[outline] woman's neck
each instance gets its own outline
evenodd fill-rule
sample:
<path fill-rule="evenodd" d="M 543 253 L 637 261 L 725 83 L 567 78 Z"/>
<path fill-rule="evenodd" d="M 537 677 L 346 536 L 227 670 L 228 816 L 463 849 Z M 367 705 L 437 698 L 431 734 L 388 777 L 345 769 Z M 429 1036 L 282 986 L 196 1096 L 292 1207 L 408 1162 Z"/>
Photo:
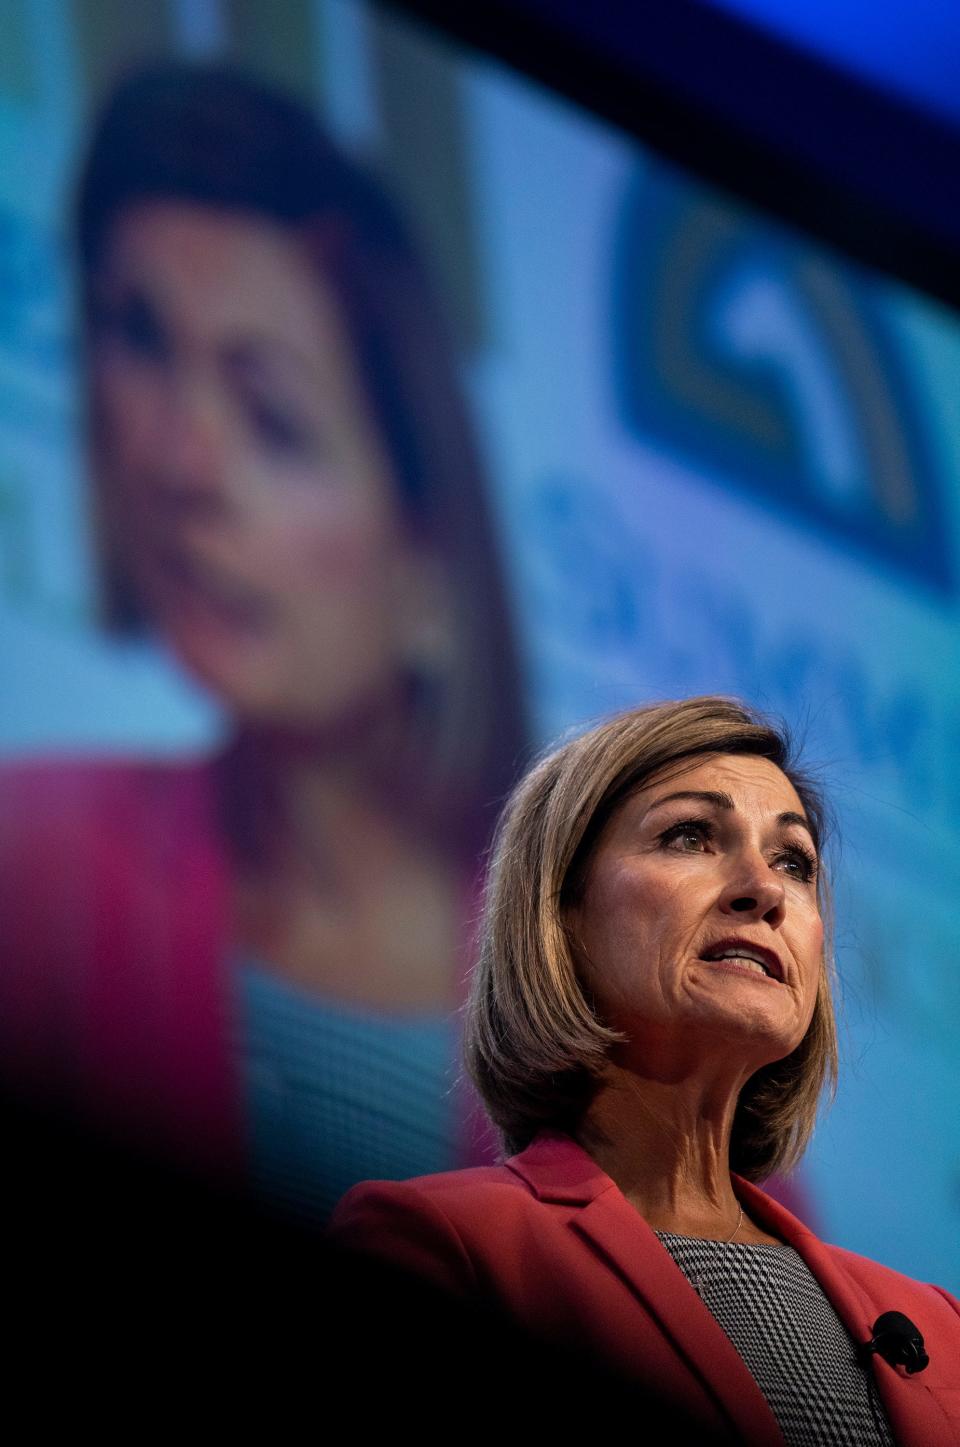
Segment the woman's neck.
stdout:
<path fill-rule="evenodd" d="M 438 1010 L 451 1004 L 452 983 L 458 967 L 461 900 L 456 868 L 425 843 L 389 797 L 382 797 L 368 770 L 366 750 L 311 748 L 309 740 L 248 734 L 239 737 L 221 764 L 223 827 L 234 854 L 233 932 L 236 944 L 286 978 L 327 997 L 383 1009 Z"/>
<path fill-rule="evenodd" d="M 732 1186 L 729 1163 L 730 1140 L 737 1097 L 737 1088 L 712 1081 L 709 1085 L 693 1076 L 668 1081 L 644 1077 L 614 1064 L 594 1097 L 577 1134 L 580 1143 L 611 1178 L 653 1229 L 706 1238 L 726 1239 L 737 1230 L 737 1239 L 758 1239 L 755 1231 L 737 1229 L 740 1208 Z"/>
<path fill-rule="evenodd" d="M 273 873 L 308 877 L 314 885 L 336 887 L 337 880 L 362 843 L 374 843 L 380 831 L 411 833 L 391 775 L 390 760 L 396 756 L 400 727 L 397 709 L 385 704 L 368 708 L 320 729 L 299 731 L 289 728 L 244 726 L 223 755 L 221 769 L 225 832 L 238 849 L 240 866 L 262 875 Z"/>

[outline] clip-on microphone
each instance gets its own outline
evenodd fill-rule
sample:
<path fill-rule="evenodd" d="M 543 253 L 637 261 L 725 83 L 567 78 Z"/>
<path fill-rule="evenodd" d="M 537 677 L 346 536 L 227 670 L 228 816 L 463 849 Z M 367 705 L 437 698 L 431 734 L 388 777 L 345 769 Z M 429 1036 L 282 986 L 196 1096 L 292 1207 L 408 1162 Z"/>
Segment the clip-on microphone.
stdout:
<path fill-rule="evenodd" d="M 922 1371 L 929 1365 L 929 1357 L 924 1349 L 924 1340 L 918 1328 L 908 1317 L 897 1311 L 888 1311 L 879 1316 L 872 1328 L 873 1334 L 872 1339 L 862 1347 L 865 1357 L 877 1353 L 893 1367 L 902 1366 L 909 1376 Z"/>

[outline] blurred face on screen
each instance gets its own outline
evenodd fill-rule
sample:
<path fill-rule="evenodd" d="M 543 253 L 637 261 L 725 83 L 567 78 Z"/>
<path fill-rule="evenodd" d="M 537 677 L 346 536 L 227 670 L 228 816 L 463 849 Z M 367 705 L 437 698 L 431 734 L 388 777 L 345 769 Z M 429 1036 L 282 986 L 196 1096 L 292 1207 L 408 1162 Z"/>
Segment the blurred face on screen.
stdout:
<path fill-rule="evenodd" d="M 94 443 L 103 499 L 103 520 L 149 616 L 192 671 L 241 715 L 295 727 L 324 727 L 376 706 L 395 691 L 411 636 L 430 607 L 430 562 L 409 536 L 336 299 L 295 236 L 267 221 L 177 201 L 141 203 L 120 214 L 96 278 L 93 347 Z"/>

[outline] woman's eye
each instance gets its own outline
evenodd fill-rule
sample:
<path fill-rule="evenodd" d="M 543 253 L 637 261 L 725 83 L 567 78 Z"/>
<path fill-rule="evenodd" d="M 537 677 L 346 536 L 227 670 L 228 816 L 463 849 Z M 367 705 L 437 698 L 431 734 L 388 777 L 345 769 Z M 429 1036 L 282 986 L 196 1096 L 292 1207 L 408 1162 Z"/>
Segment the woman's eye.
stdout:
<path fill-rule="evenodd" d="M 709 826 L 695 823 L 684 823 L 672 826 L 661 837 L 661 842 L 668 847 L 684 852 L 704 852 L 709 836 Z"/>
<path fill-rule="evenodd" d="M 788 850 L 779 856 L 779 862 L 786 873 L 804 883 L 812 882 L 817 876 L 817 866 L 815 860 L 803 850 Z"/>
<path fill-rule="evenodd" d="M 251 428 L 260 444 L 270 451 L 285 457 L 303 456 L 310 450 L 312 439 L 309 430 L 289 411 L 264 399 L 250 398 L 247 402 L 247 410 Z"/>
<path fill-rule="evenodd" d="M 155 309 L 146 298 L 134 294 L 112 304 L 102 304 L 97 308 L 94 318 L 94 328 L 137 358 L 160 362 L 167 360 L 170 353 L 170 343 L 162 322 Z"/>

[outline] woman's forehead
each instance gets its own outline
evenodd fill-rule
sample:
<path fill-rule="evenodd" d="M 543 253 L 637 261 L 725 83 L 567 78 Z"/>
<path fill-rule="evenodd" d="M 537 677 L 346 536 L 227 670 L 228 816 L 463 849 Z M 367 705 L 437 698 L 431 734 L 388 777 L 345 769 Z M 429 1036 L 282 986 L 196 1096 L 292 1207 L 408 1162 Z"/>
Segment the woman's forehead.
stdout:
<path fill-rule="evenodd" d="M 298 237 L 272 220 L 173 198 L 138 201 L 121 211 L 112 224 L 100 277 L 142 288 L 182 329 L 210 335 L 207 339 L 254 338 L 266 354 L 278 353 L 288 364 L 292 356 L 311 372 L 321 371 L 327 361 L 327 338 L 340 330 L 339 314 L 331 290 Z"/>
<path fill-rule="evenodd" d="M 770 759 L 750 754 L 712 754 L 692 758 L 672 765 L 647 780 L 629 796 L 636 809 L 644 813 L 660 802 L 687 799 L 694 803 L 696 795 L 702 796 L 701 802 L 757 814 L 778 816 L 785 813 L 805 815 L 806 811 L 794 785 L 781 768 Z"/>

